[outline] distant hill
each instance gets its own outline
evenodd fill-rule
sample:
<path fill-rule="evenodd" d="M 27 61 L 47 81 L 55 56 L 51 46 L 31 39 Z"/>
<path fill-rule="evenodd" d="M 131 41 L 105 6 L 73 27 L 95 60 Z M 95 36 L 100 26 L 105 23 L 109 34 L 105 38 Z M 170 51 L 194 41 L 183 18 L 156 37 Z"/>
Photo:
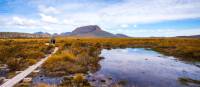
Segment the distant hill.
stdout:
<path fill-rule="evenodd" d="M 113 34 L 102 30 L 99 26 L 95 25 L 90 25 L 88 26 L 84 26 L 76 28 L 73 32 L 72 30 L 71 36 L 76 36 L 91 37 L 115 37 L 115 35 Z"/>
<path fill-rule="evenodd" d="M 187 38 L 200 38 L 200 35 L 193 35 L 189 36 L 178 36 L 176 37 Z"/>
<path fill-rule="evenodd" d="M 117 37 L 125 37 L 123 38 L 128 37 L 130 37 L 124 34 L 116 34 Z"/>
<path fill-rule="evenodd" d="M 63 36 L 67 36 L 71 35 L 71 32 L 64 32 L 59 35 Z"/>
<path fill-rule="evenodd" d="M 96 25 L 87 25 L 89 26 L 84 26 L 76 28 L 76 29 L 71 32 L 67 32 L 59 34 L 62 36 L 72 36 L 87 37 L 129 37 L 127 35 L 121 34 L 116 34 L 116 35 L 103 30 L 98 26 Z"/>
<path fill-rule="evenodd" d="M 0 32 L 0 38 L 41 38 L 55 36 L 71 36 L 86 37 L 109 37 L 124 38 L 129 37 L 129 36 L 122 34 L 113 34 L 103 30 L 98 26 L 96 25 L 87 25 L 89 26 L 84 26 L 76 28 L 76 29 L 71 32 L 65 32 L 60 34 L 56 33 L 52 34 L 52 35 L 46 32 L 36 32 L 32 34 L 28 33 L 10 32 Z"/>
<path fill-rule="evenodd" d="M 57 33 L 53 33 L 55 34 L 52 34 L 52 36 L 59 36 L 61 35 Z"/>
<path fill-rule="evenodd" d="M 41 38 L 50 37 L 50 35 L 48 34 L 34 34 L 26 33 L 12 32 L 0 32 L 0 38 Z"/>
<path fill-rule="evenodd" d="M 50 33 L 44 32 L 34 32 L 36 33 L 32 33 L 34 34 L 47 35 L 52 35 Z"/>

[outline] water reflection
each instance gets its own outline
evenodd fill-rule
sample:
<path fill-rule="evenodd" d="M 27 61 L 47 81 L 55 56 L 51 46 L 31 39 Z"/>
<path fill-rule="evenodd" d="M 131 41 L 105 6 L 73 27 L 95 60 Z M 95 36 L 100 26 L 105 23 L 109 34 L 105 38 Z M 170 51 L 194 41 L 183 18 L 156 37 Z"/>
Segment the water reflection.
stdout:
<path fill-rule="evenodd" d="M 128 48 L 126 49 L 118 49 L 106 50 L 102 50 L 101 57 L 102 55 L 105 59 L 100 61 L 101 69 L 94 74 L 97 76 L 101 76 L 112 77 L 113 82 L 114 81 L 119 81 L 124 80 L 122 81 L 127 81 L 127 86 L 148 87 L 181 87 L 184 85 L 180 82 L 179 78 L 190 78 L 196 80 L 200 80 L 200 68 L 196 66 L 191 64 L 187 64 L 183 62 L 179 61 L 172 57 L 168 57 L 158 53 L 154 51 L 142 49 L 143 48 L 138 48 L 130 49 L 132 48 Z M 194 87 L 196 86 L 191 86 Z"/>
<path fill-rule="evenodd" d="M 63 78 L 61 77 L 48 77 L 41 75 L 38 76 L 34 78 L 33 77 L 33 82 L 31 83 L 35 84 L 44 83 L 51 85 L 58 85 L 62 83 Z"/>

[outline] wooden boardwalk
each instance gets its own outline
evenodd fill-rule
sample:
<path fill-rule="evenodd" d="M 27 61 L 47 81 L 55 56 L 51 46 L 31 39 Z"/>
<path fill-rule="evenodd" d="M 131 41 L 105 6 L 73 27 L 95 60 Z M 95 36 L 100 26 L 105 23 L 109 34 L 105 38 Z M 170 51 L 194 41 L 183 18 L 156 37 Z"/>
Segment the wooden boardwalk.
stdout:
<path fill-rule="evenodd" d="M 1 85 L 0 87 L 12 87 L 16 84 L 20 82 L 22 80 L 32 72 L 40 66 L 53 54 L 57 52 L 58 48 L 59 47 L 56 47 L 51 55 L 48 56 L 43 59 L 40 60 L 40 61 L 33 65 L 29 67 L 25 70 L 20 73 L 14 77 L 10 79 Z"/>

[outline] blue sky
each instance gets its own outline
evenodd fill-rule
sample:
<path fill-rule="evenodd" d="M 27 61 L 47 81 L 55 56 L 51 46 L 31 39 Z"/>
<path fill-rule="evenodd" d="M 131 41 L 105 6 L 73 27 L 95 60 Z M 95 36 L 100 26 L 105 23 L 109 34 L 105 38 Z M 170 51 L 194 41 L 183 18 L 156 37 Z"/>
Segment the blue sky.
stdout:
<path fill-rule="evenodd" d="M 121 33 L 136 37 L 164 36 L 164 37 L 188 35 L 193 35 L 200 34 L 200 0 L 0 0 L 0 32 L 26 32 L 31 33 L 40 31 L 45 32 L 54 33 L 69 32 L 73 30 L 77 27 L 87 25 L 99 25 L 103 30 L 108 31 L 114 33 Z"/>

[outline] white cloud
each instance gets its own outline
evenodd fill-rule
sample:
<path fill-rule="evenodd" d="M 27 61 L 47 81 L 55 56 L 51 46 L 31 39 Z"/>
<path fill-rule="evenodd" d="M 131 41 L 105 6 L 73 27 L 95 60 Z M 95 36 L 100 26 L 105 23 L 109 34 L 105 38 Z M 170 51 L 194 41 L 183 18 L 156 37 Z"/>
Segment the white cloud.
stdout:
<path fill-rule="evenodd" d="M 13 17 L 13 19 L 14 23 L 22 25 L 20 24 L 23 24 L 23 22 L 21 18 L 17 17 Z"/>
<path fill-rule="evenodd" d="M 58 19 L 54 17 L 50 16 L 40 13 L 41 19 L 41 21 L 48 23 L 58 23 Z"/>
<path fill-rule="evenodd" d="M 22 26 L 28 26 L 26 27 L 37 25 L 37 22 L 35 20 L 23 18 L 21 17 L 15 16 L 11 19 L 13 20 L 7 24 L 11 24 L 12 26 L 12 24 Z"/>
<path fill-rule="evenodd" d="M 126 24 L 133 24 L 148 23 L 164 21 L 169 20 L 179 20 L 183 19 L 196 18 L 200 17 L 200 10 L 199 12 L 200 6 L 200 1 L 196 0 L 145 0 L 125 0 L 122 2 L 113 4 L 99 3 L 100 4 L 94 3 L 65 3 L 61 6 L 57 6 L 57 9 L 63 10 L 61 11 L 63 12 L 55 16 L 63 21 L 65 20 L 64 24 L 68 23 L 67 24 L 78 26 L 86 25 L 95 24 L 102 26 L 103 26 L 104 29 L 109 28 L 118 27 L 116 26 L 127 27 L 123 25 Z M 132 26 L 137 28 L 137 25 Z"/>
<path fill-rule="evenodd" d="M 189 0 L 138 0 L 140 1 L 128 0 L 130 1 L 126 1 L 123 3 L 116 4 L 109 6 L 108 6 L 100 10 L 99 13 L 101 13 L 105 15 L 102 17 L 105 21 L 114 23 L 118 24 L 127 23 L 149 23 L 162 21 L 169 20 L 185 19 L 190 18 L 195 18 L 200 17 L 200 10 L 199 12 L 200 6 L 200 1 L 196 2 L 193 0 L 189 1 Z M 188 2 L 183 3 L 185 2 L 183 1 L 188 1 Z M 182 1 L 182 3 L 180 2 L 177 1 Z"/>
<path fill-rule="evenodd" d="M 37 17 L 34 16 L 33 18 L 28 14 L 29 16 L 24 15 L 24 17 L 19 16 L 21 17 L 15 15 L 10 17 L 13 22 L 11 23 L 8 17 L 8 20 L 1 20 L 0 18 L 0 22 L 6 22 L 6 23 L 0 23 L 2 25 L 8 23 L 7 22 L 13 24 L 13 26 L 23 26 L 27 28 L 31 27 L 30 26 L 38 28 L 44 29 L 48 32 L 65 32 L 73 30 L 76 27 L 86 25 L 96 24 L 108 31 L 121 31 L 114 28 L 123 28 L 121 32 L 125 32 L 130 35 L 130 32 L 134 32 L 136 30 L 125 30 L 125 28 L 133 27 L 135 28 L 139 27 L 135 24 L 146 23 L 150 23 L 171 20 L 179 20 L 184 19 L 199 18 L 200 16 L 200 1 L 198 0 L 123 0 L 122 2 L 118 3 L 112 3 L 112 4 L 104 2 L 86 2 L 88 3 L 73 2 L 67 1 L 69 2 L 64 2 L 60 4 L 55 4 L 59 1 L 55 0 L 51 0 L 50 3 L 45 0 L 43 1 L 38 1 L 41 3 L 37 3 L 37 11 L 36 13 L 32 15 L 37 15 Z M 154 33 L 147 30 L 143 30 L 147 32 Z M 142 32 L 140 31 L 136 31 L 137 33 Z M 160 31 L 159 31 L 161 33 L 165 33 Z M 189 31 L 192 32 L 192 30 Z M 136 33 L 131 33 L 134 34 Z M 173 34 L 175 33 L 170 33 Z"/>
<path fill-rule="evenodd" d="M 49 7 L 42 5 L 41 4 L 38 8 L 41 13 L 50 14 L 59 14 L 60 12 L 60 10 L 56 9 L 56 8 L 51 6 Z"/>
<path fill-rule="evenodd" d="M 120 25 L 121 28 L 125 28 L 129 27 L 128 24 L 124 24 Z"/>
<path fill-rule="evenodd" d="M 68 19 L 64 19 L 62 23 L 64 24 L 62 25 L 68 25 L 77 26 L 75 22 L 73 21 L 75 20 Z"/>

